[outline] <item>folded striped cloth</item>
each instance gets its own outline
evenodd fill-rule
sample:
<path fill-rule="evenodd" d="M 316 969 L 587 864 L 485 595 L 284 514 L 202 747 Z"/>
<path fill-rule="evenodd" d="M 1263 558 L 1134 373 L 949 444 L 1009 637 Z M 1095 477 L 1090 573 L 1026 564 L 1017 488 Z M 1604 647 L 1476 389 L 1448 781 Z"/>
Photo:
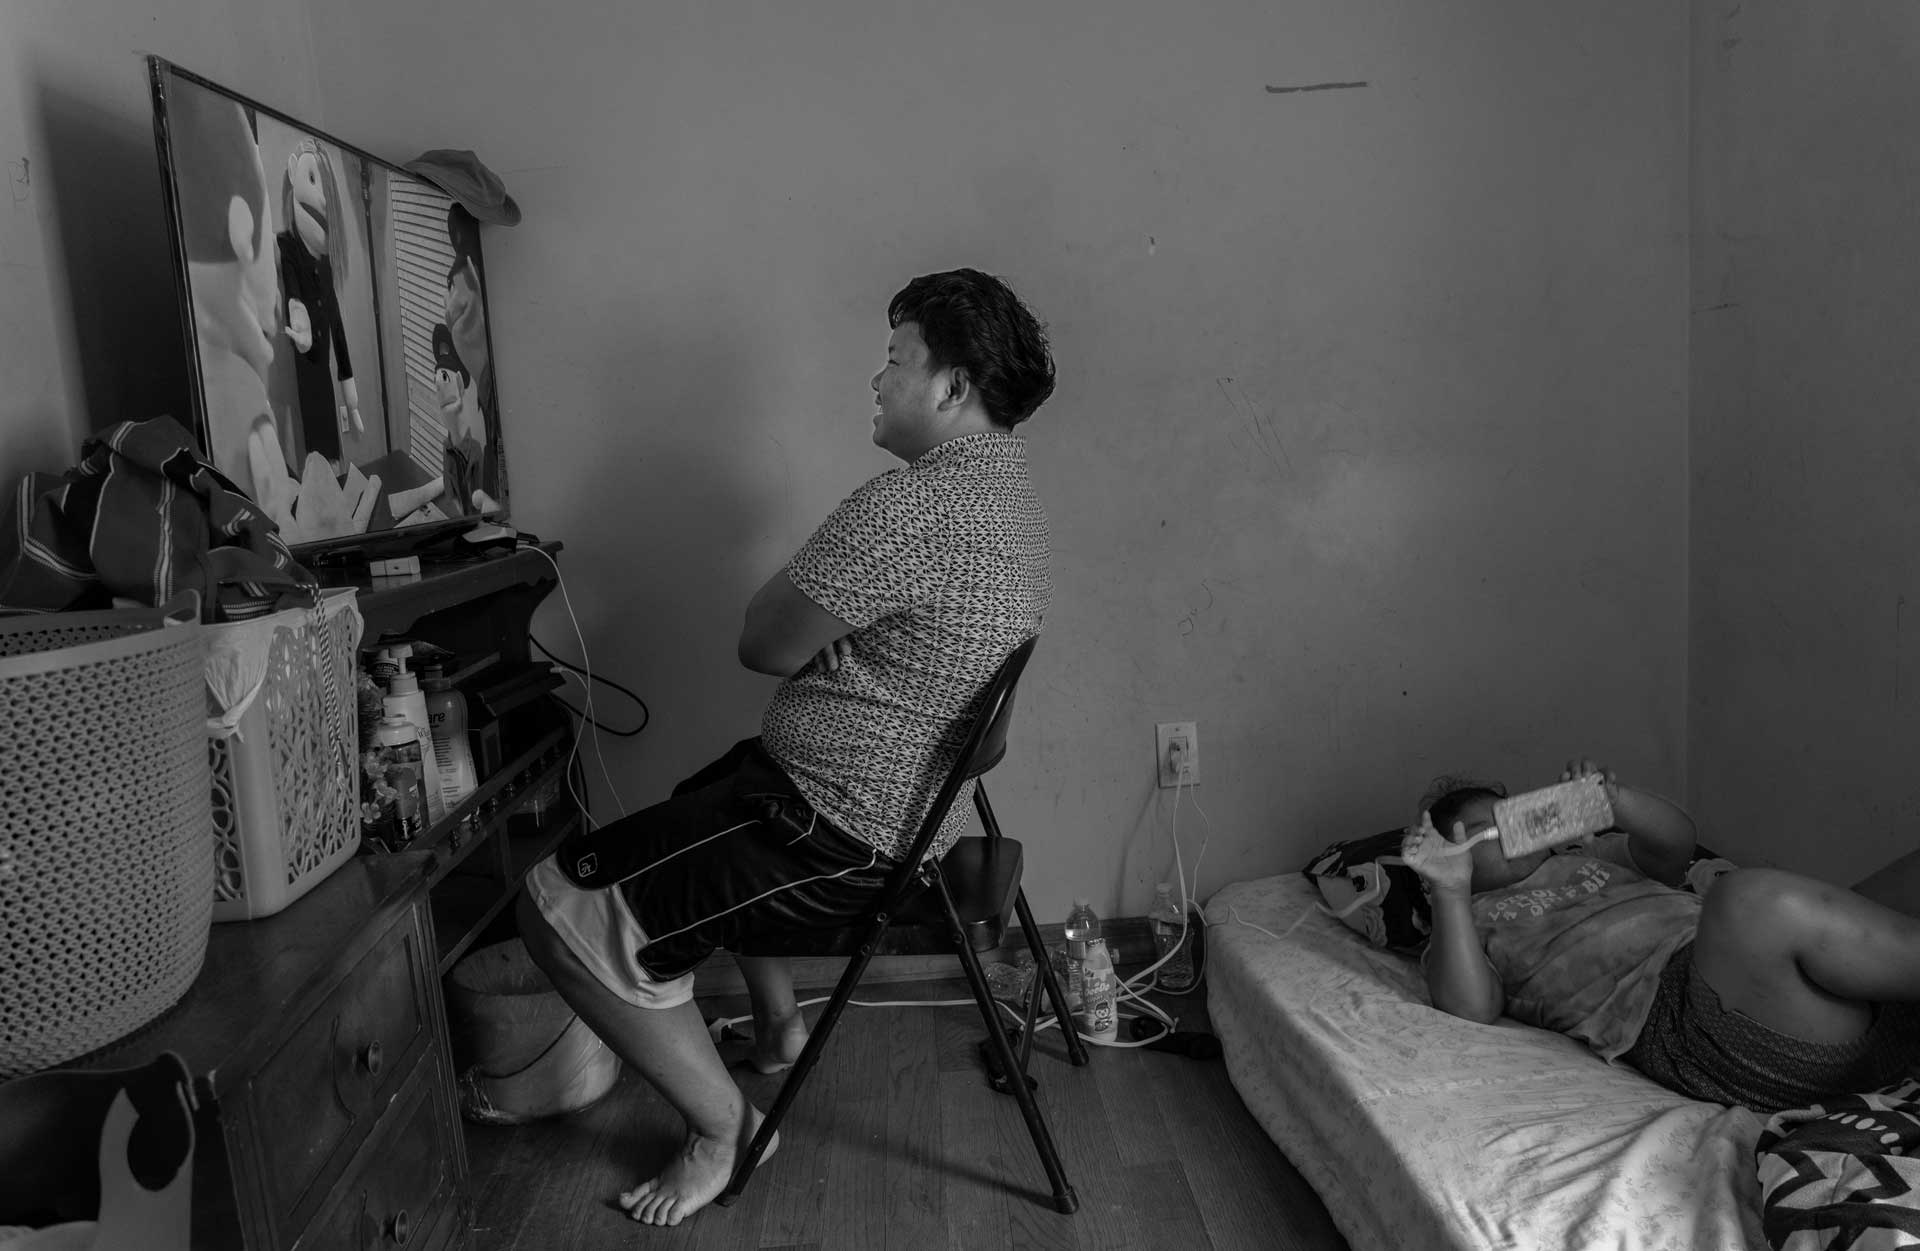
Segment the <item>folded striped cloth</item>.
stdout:
<path fill-rule="evenodd" d="M 271 517 L 201 455 L 189 432 L 172 417 L 120 423 L 82 443 L 80 463 L 61 476 L 33 472 L 19 479 L 14 501 L 0 530 L 0 611 L 51 612 L 106 607 L 116 598 L 157 606 L 187 588 L 199 591 L 205 621 L 234 621 L 317 600 L 317 579 L 295 560 Z"/>

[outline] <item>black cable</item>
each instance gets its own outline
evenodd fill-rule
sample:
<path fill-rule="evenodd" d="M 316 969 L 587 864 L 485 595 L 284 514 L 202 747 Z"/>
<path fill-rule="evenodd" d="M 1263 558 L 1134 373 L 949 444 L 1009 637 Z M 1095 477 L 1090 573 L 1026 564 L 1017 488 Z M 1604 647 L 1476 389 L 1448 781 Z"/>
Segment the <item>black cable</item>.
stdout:
<path fill-rule="evenodd" d="M 595 674 L 554 654 L 529 632 L 528 641 L 552 662 L 593 682 L 599 682 L 611 687 L 635 703 L 641 712 L 641 721 L 635 728 L 622 730 L 606 726 L 555 694 L 551 698 L 583 721 L 597 729 L 617 737 L 634 737 L 644 731 L 650 723 L 650 709 L 644 700 L 629 689 L 614 681 Z"/>
<path fill-rule="evenodd" d="M 634 737 L 645 731 L 651 717 L 643 719 L 639 726 L 626 730 L 622 730 L 604 726 L 596 719 L 585 714 L 583 710 L 556 695 L 549 695 L 551 699 L 583 722 L 610 735 L 618 737 Z"/>

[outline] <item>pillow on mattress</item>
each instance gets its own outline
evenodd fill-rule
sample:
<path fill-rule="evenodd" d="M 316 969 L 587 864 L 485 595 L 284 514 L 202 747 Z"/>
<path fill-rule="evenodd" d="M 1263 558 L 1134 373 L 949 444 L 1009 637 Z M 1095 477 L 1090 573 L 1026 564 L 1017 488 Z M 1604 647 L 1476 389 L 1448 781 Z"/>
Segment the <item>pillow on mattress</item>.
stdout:
<path fill-rule="evenodd" d="M 1304 866 L 1303 874 L 1318 888 L 1327 911 L 1377 946 L 1412 953 L 1424 947 L 1431 930 L 1431 907 L 1419 876 L 1399 855 L 1405 831 L 1394 829 L 1367 837 L 1333 843 Z"/>

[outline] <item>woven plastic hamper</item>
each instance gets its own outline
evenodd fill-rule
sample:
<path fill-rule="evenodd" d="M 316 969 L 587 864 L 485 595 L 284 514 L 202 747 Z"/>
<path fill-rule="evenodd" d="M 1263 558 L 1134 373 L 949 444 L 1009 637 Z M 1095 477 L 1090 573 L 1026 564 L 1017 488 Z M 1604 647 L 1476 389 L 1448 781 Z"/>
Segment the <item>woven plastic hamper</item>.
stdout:
<path fill-rule="evenodd" d="M 241 623 L 209 625 L 208 690 L 233 732 L 212 732 L 209 739 L 215 845 L 214 922 L 245 921 L 276 914 L 306 894 L 356 853 L 361 841 L 357 712 L 354 689 L 357 648 L 364 627 L 353 589 L 327 590 L 317 607 L 289 609 Z M 247 693 L 238 707 L 225 708 L 228 688 Z"/>
<path fill-rule="evenodd" d="M 161 609 L 0 617 L 0 936 L 0 1079 L 33 1072 L 88 1053 L 142 1027 L 179 1000 L 196 978 L 204 960 L 213 900 L 213 849 L 204 688 L 205 640 L 194 602 L 175 613 L 186 623 L 168 624 Z"/>

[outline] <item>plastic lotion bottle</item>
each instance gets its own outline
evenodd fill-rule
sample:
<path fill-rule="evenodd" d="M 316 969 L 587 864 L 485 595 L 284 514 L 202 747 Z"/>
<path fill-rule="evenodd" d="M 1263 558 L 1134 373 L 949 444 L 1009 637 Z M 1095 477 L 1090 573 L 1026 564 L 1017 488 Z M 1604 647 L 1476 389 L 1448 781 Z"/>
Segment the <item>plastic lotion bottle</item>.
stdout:
<path fill-rule="evenodd" d="M 1196 982 L 1193 954 L 1193 937 L 1178 901 L 1173 898 L 1171 883 L 1157 883 L 1155 898 L 1148 915 L 1156 949 L 1156 960 L 1164 958 L 1157 971 L 1157 987 L 1171 993 L 1184 993 L 1192 990 Z"/>
<path fill-rule="evenodd" d="M 468 733 L 468 708 L 463 694 L 444 678 L 436 667 L 430 665 L 425 671 L 424 682 L 426 711 L 444 806 L 451 811 L 478 788 Z"/>
<path fill-rule="evenodd" d="M 389 691 L 383 702 L 388 716 L 399 716 L 413 725 L 424 749 L 432 740 L 426 702 L 415 675 L 402 668 L 390 678 Z M 447 811 L 443 796 L 434 750 L 422 750 L 422 783 L 430 822 L 438 822 Z"/>
<path fill-rule="evenodd" d="M 369 790 L 377 815 L 370 828 L 373 835 L 390 851 L 402 850 L 425 830 L 424 795 L 421 774 L 423 757 L 416 728 L 402 716 L 389 715 L 377 722 L 371 742 Z"/>

